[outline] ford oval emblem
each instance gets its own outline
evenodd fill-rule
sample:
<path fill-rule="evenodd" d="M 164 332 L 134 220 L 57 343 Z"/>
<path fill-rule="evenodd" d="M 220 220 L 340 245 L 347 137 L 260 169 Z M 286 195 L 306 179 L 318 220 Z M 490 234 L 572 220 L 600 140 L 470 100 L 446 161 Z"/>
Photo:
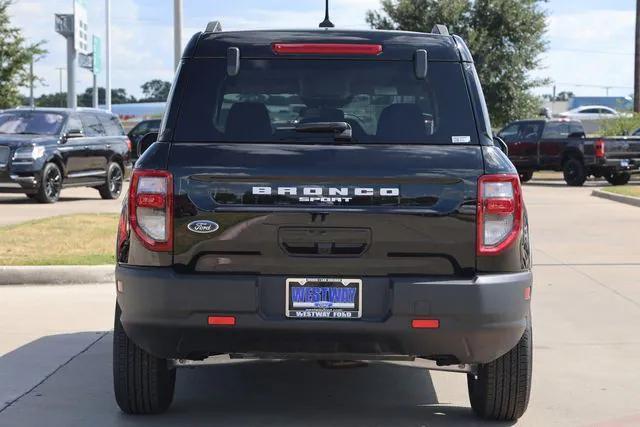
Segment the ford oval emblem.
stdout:
<path fill-rule="evenodd" d="M 215 222 L 207 220 L 197 220 L 199 221 L 194 221 L 188 224 L 187 226 L 190 231 L 203 234 L 208 233 L 213 233 L 219 229 L 219 225 Z"/>

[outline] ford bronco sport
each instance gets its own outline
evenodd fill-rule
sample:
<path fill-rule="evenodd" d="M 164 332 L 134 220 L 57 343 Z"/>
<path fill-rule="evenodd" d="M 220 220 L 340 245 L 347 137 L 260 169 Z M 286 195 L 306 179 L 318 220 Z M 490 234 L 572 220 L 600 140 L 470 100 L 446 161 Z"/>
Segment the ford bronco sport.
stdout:
<path fill-rule="evenodd" d="M 436 33 L 325 30 L 220 32 L 210 29 L 193 37 L 184 51 L 157 140 L 147 148 L 136 163 L 118 231 L 114 347 L 114 381 L 116 401 L 125 413 L 157 413 L 166 410 L 172 401 L 177 368 L 213 360 L 213 356 L 333 361 L 422 360 L 431 369 L 459 371 L 467 375 L 471 407 L 482 418 L 513 421 L 523 414 L 528 404 L 531 382 L 532 342 L 530 303 L 532 280 L 528 222 L 517 171 L 493 138 L 487 110 L 473 60 L 463 40 L 438 25 Z"/>

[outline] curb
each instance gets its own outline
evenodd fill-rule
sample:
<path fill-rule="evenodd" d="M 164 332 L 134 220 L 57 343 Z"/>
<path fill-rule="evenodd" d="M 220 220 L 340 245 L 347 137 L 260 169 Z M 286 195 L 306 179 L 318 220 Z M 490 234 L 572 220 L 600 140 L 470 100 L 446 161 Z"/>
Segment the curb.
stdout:
<path fill-rule="evenodd" d="M 597 189 L 592 192 L 592 196 L 598 197 L 614 201 L 630 205 L 640 207 L 640 198 L 631 196 L 627 196 L 613 193 Z"/>
<path fill-rule="evenodd" d="M 0 266 L 0 285 L 22 285 L 26 284 L 33 285 L 57 285 L 76 284 L 99 283 L 114 283 L 115 279 L 115 265 L 83 266 L 73 266 Z"/>

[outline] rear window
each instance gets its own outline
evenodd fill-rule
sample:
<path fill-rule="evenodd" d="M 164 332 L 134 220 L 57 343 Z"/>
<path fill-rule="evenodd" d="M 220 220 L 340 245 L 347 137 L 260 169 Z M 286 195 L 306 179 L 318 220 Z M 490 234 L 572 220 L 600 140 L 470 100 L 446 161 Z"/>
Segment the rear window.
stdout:
<path fill-rule="evenodd" d="M 544 139 L 563 138 L 567 138 L 569 134 L 569 124 L 565 122 L 549 122 L 545 128 L 542 137 Z"/>
<path fill-rule="evenodd" d="M 84 125 L 85 131 L 85 136 L 92 137 L 105 136 L 106 134 L 104 129 L 98 118 L 95 114 L 83 113 L 80 116 L 80 117 Z"/>
<path fill-rule="evenodd" d="M 107 136 L 120 136 L 124 135 L 124 130 L 119 120 L 116 116 L 104 115 L 98 115 L 99 119 L 102 124 Z"/>
<path fill-rule="evenodd" d="M 226 60 L 206 58 L 193 60 L 184 67 L 181 76 L 187 83 L 174 133 L 174 141 L 289 142 L 334 142 L 331 132 L 317 133 L 296 132 L 296 127 L 302 124 L 325 122 L 346 122 L 352 127 L 352 141 L 362 143 L 390 143 L 477 144 L 477 131 L 461 63 L 430 62 L 426 81 L 415 78 L 413 62 L 356 60 L 284 60 L 280 59 L 254 60 L 242 60 L 239 74 L 233 78 L 226 74 Z"/>
<path fill-rule="evenodd" d="M 527 140 L 534 140 L 538 138 L 544 125 L 544 122 L 520 122 L 507 125 L 498 135 L 507 142 Z"/>

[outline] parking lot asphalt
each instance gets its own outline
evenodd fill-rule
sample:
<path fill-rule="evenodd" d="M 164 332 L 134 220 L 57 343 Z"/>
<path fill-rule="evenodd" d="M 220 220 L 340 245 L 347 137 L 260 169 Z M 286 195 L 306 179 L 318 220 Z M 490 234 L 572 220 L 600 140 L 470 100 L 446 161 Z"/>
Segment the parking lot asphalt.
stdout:
<path fill-rule="evenodd" d="M 62 190 L 60 200 L 54 204 L 41 204 L 28 198 L 22 194 L 0 193 L 0 226 L 7 225 L 54 216 L 84 213 L 119 213 L 122 206 L 122 194 L 118 200 L 102 200 L 97 190 L 90 188 L 71 188 Z M 128 182 L 124 182 L 123 195 L 128 189 Z"/>
<path fill-rule="evenodd" d="M 120 414 L 113 399 L 111 379 L 111 337 L 114 291 L 112 283 L 74 286 L 0 287 L 0 325 L 0 426 L 168 425 L 275 426 L 433 426 L 490 425 L 476 420 L 469 409 L 464 374 L 428 372 L 418 367 L 380 363 L 361 368 L 328 370 L 314 363 L 284 362 L 223 361 L 212 367 L 179 370 L 175 403 L 166 415 L 150 417 L 131 417 Z M 535 182 L 524 189 L 533 238 L 535 285 L 533 297 L 534 349 L 534 384 L 529 410 L 516 425 L 533 426 L 636 426 L 640 424 L 640 208 L 589 196 L 594 186 L 572 189 L 560 183 Z"/>

